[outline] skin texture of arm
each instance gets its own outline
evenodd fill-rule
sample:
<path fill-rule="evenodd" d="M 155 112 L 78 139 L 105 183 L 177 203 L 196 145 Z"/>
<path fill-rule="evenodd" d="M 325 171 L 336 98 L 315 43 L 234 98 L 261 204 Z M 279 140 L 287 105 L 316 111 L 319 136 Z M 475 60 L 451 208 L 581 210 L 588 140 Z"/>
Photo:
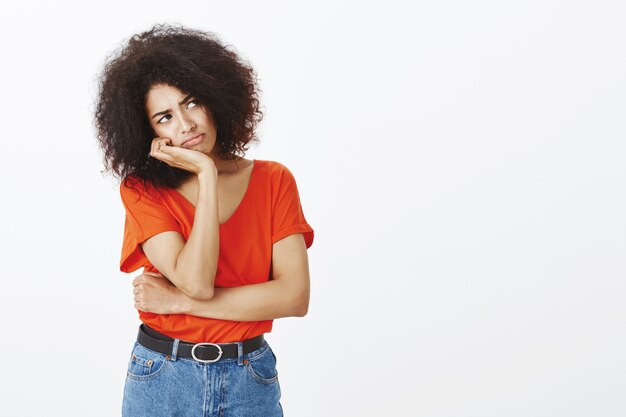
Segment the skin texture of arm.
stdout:
<path fill-rule="evenodd" d="M 310 281 L 307 251 L 302 234 L 293 234 L 273 244 L 272 265 L 273 279 L 263 283 L 230 288 L 215 288 L 213 299 L 201 300 L 186 295 L 165 279 L 149 273 L 140 275 L 133 280 L 135 299 L 135 307 L 143 311 L 165 314 L 186 314 L 217 319 L 239 321 L 259 321 L 294 316 L 301 317 L 307 314 L 310 292 Z"/>

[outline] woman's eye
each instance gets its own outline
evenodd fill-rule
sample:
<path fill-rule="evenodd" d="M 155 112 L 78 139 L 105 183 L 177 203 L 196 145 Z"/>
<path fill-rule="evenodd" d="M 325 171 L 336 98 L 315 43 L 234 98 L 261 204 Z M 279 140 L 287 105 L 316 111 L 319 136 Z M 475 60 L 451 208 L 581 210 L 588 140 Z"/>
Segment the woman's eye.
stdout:
<path fill-rule="evenodd" d="M 192 108 L 197 106 L 198 104 L 198 100 L 196 99 L 189 101 L 187 107 L 188 108 Z"/>
<path fill-rule="evenodd" d="M 165 120 L 166 117 L 171 117 L 170 115 L 166 115 L 164 116 L 160 119 L 159 119 L 157 123 L 160 124 L 167 122 L 170 119 Z"/>

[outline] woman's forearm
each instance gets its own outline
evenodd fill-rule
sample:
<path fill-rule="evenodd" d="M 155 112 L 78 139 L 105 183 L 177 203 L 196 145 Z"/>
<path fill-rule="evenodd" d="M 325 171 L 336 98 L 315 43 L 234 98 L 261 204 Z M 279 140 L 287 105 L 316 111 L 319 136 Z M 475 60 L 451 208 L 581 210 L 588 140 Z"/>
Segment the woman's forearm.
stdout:
<path fill-rule="evenodd" d="M 215 288 L 213 298 L 205 301 L 196 299 L 183 295 L 182 309 L 181 313 L 197 316 L 224 320 L 241 321 L 254 321 L 269 320 L 284 317 L 296 316 L 301 317 L 307 313 L 309 300 L 309 286 L 295 285 L 279 280 L 273 280 L 264 283 L 228 288 Z"/>
<path fill-rule="evenodd" d="M 178 255 L 176 262 L 176 275 L 187 277 L 186 290 L 197 298 L 210 299 L 213 295 L 213 289 L 219 254 L 219 231 L 217 185 L 217 175 L 213 173 L 199 173 L 198 178 L 198 194 L 193 225 L 188 239 L 185 245 Z"/>

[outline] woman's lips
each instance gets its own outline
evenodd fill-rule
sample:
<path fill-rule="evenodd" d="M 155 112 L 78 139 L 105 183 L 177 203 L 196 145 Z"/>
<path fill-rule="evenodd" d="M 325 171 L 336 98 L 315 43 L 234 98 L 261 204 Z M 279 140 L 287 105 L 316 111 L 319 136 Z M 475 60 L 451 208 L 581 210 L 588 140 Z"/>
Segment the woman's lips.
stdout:
<path fill-rule="evenodd" d="M 185 141 L 181 146 L 187 148 L 195 145 L 201 142 L 204 138 L 204 134 L 201 134 Z"/>

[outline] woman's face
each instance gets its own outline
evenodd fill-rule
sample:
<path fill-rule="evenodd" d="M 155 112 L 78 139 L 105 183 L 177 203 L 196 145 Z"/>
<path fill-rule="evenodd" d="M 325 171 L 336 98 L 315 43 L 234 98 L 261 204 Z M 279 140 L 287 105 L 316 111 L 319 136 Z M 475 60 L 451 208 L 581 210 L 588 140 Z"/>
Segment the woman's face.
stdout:
<path fill-rule="evenodd" d="M 156 84 L 151 87 L 146 97 L 146 111 L 152 127 L 157 137 L 172 139 L 172 146 L 178 146 L 200 151 L 208 155 L 213 151 L 216 143 L 217 131 L 211 112 L 206 106 L 201 105 L 195 97 L 187 94 L 175 87 L 165 84 Z"/>

